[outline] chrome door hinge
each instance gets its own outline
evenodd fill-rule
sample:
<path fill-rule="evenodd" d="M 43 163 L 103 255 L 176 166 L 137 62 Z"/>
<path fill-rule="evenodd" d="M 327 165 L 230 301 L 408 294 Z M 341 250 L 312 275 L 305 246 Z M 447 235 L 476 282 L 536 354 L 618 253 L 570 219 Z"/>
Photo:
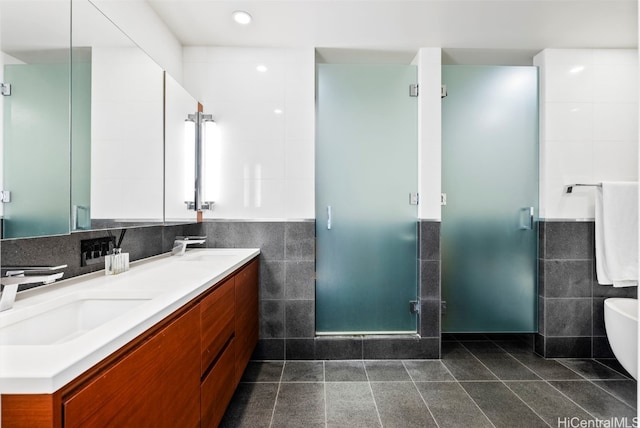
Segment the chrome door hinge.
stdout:
<path fill-rule="evenodd" d="M 447 204 L 447 194 L 445 193 L 441 193 L 441 202 L 440 200 L 441 206 L 446 206 Z"/>
<path fill-rule="evenodd" d="M 11 94 L 11 84 L 4 83 L 0 83 L 0 94 L 4 96 L 10 96 Z"/>
<path fill-rule="evenodd" d="M 4 203 L 8 203 L 11 202 L 11 193 L 12 192 L 3 190 L 1 191 L 0 192 L 0 202 Z"/>
<path fill-rule="evenodd" d="M 409 93 L 410 97 L 417 97 L 419 94 L 419 88 L 418 84 L 410 84 L 409 87 Z"/>
<path fill-rule="evenodd" d="M 410 193 L 410 199 L 409 201 L 410 205 L 418 205 L 419 203 L 419 194 L 417 193 Z"/>
<path fill-rule="evenodd" d="M 410 301 L 409 304 L 409 310 L 411 314 L 419 314 L 420 312 L 420 306 L 418 301 Z"/>
<path fill-rule="evenodd" d="M 448 94 L 447 93 L 447 89 L 446 85 L 441 85 L 441 98 L 445 98 Z"/>

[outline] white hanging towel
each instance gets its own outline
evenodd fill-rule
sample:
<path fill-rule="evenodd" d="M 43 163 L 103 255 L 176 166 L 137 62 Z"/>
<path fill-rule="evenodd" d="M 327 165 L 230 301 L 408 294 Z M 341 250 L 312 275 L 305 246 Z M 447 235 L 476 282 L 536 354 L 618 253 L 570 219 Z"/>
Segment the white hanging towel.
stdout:
<path fill-rule="evenodd" d="M 601 186 L 596 191 L 595 237 L 596 272 L 598 283 L 602 285 L 612 285 L 616 287 L 638 286 L 638 183 L 628 182 L 603 182 Z"/>

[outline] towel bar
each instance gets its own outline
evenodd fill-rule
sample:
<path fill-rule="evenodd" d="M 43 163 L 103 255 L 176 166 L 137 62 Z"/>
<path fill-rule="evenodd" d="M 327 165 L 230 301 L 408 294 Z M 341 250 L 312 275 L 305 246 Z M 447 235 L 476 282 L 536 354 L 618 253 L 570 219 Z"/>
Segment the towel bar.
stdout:
<path fill-rule="evenodd" d="M 566 194 L 570 194 L 573 193 L 573 188 L 578 186 L 591 187 L 602 187 L 602 185 L 601 183 L 597 184 L 582 184 L 579 183 L 575 184 L 571 184 L 566 186 L 565 188 L 565 192 Z"/>

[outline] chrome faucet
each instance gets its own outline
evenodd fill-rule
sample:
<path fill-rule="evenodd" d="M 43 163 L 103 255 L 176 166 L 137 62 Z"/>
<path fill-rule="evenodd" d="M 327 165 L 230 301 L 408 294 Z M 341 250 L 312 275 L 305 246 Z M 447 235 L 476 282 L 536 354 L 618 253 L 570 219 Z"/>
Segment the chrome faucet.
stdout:
<path fill-rule="evenodd" d="M 181 256 L 185 254 L 186 249 L 188 245 L 205 244 L 206 242 L 206 236 L 189 236 L 185 237 L 181 236 L 176 236 L 173 246 L 172 251 L 172 255 Z"/>
<path fill-rule="evenodd" d="M 39 283 L 46 284 L 50 284 L 61 278 L 65 274 L 62 272 L 54 272 L 63 269 L 67 267 L 66 263 L 65 265 L 53 266 L 27 267 L 11 267 L 5 266 L 0 269 L 4 272 L 4 276 L 0 277 L 1 294 L 0 295 L 0 312 L 13 308 L 19 285 Z"/>

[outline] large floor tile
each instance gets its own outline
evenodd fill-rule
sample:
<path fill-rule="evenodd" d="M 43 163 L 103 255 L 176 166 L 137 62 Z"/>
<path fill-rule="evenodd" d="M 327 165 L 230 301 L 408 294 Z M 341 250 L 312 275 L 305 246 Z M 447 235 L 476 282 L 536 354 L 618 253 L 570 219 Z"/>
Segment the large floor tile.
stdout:
<path fill-rule="evenodd" d="M 552 426 L 557 426 L 559 420 L 566 417 L 576 417 L 582 420 L 592 419 L 590 415 L 583 410 L 576 404 L 546 382 L 542 381 L 531 381 L 527 382 L 506 382 L 506 385 L 541 417 Z"/>
<path fill-rule="evenodd" d="M 442 343 L 442 362 L 452 374 L 456 380 L 462 381 L 469 380 L 496 380 L 497 378 L 476 358 L 461 343 L 453 342 Z"/>
<path fill-rule="evenodd" d="M 325 427 L 325 410 L 324 387 L 324 383 L 281 383 L 277 398 L 273 418 L 273 427 L 291 428 L 310 427 Z"/>
<path fill-rule="evenodd" d="M 369 381 L 373 382 L 384 381 L 412 381 L 401 360 L 370 360 L 364 362 L 366 371 Z"/>
<path fill-rule="evenodd" d="M 376 404 L 382 423 L 385 428 L 397 427 L 398 428 L 420 428 L 437 427 L 437 426 L 413 382 L 371 382 L 371 386 Z"/>
<path fill-rule="evenodd" d="M 279 382 L 281 377 L 284 364 L 284 361 L 274 362 L 258 362 L 250 361 L 248 364 L 242 377 L 241 382 Z"/>
<path fill-rule="evenodd" d="M 505 350 L 490 342 L 462 342 L 464 346 L 494 374 L 500 379 L 505 380 L 540 380 L 540 377 L 520 362 L 505 351 Z"/>
<path fill-rule="evenodd" d="M 326 382 L 326 405 L 327 427 L 373 428 L 381 426 L 370 386 L 368 382 L 342 382 L 338 383 Z"/>
<path fill-rule="evenodd" d="M 282 376 L 282 382 L 319 382 L 324 381 L 324 370 L 322 361 L 285 361 L 284 370 Z"/>
<path fill-rule="evenodd" d="M 516 427 L 521 428 L 547 427 L 549 426 L 510 390 L 501 382 L 462 382 L 461 385 L 469 394 L 491 421 L 498 428 L 512 428 Z"/>
<path fill-rule="evenodd" d="M 550 381 L 551 385 L 558 389 L 588 412 L 597 418 L 602 419 L 609 419 L 613 417 L 632 417 L 636 415 L 636 411 L 632 408 L 603 390 L 589 381 Z"/>
<path fill-rule="evenodd" d="M 561 380 L 582 379 L 579 375 L 573 371 L 554 360 L 548 360 L 536 355 L 527 347 L 509 342 L 497 342 L 497 344 L 529 369 L 542 378 L 546 380 Z"/>
<path fill-rule="evenodd" d="M 454 381 L 454 379 L 444 364 L 439 360 L 404 360 L 404 365 L 414 382 L 441 381 Z"/>
<path fill-rule="evenodd" d="M 615 379 L 626 379 L 621 374 L 594 360 L 590 359 L 558 359 L 557 361 L 578 373 L 585 378 L 592 380 Z"/>
<path fill-rule="evenodd" d="M 236 390 L 231 402 L 228 407 L 220 426 L 226 428 L 254 427 L 256 428 L 269 427 L 271 422 L 271 418 L 275 404 L 278 387 L 278 383 L 241 383 Z"/>
<path fill-rule="evenodd" d="M 440 428 L 449 428 L 472 427 L 477 428 L 492 427 L 491 423 L 475 403 L 457 382 L 417 382 L 416 385 L 437 423 Z"/>
<path fill-rule="evenodd" d="M 637 382 L 630 380 L 604 380 L 602 381 L 591 381 L 595 384 L 632 407 L 637 408 Z"/>
<path fill-rule="evenodd" d="M 363 361 L 325 361 L 325 382 L 366 382 L 368 379 L 365 370 Z"/>

